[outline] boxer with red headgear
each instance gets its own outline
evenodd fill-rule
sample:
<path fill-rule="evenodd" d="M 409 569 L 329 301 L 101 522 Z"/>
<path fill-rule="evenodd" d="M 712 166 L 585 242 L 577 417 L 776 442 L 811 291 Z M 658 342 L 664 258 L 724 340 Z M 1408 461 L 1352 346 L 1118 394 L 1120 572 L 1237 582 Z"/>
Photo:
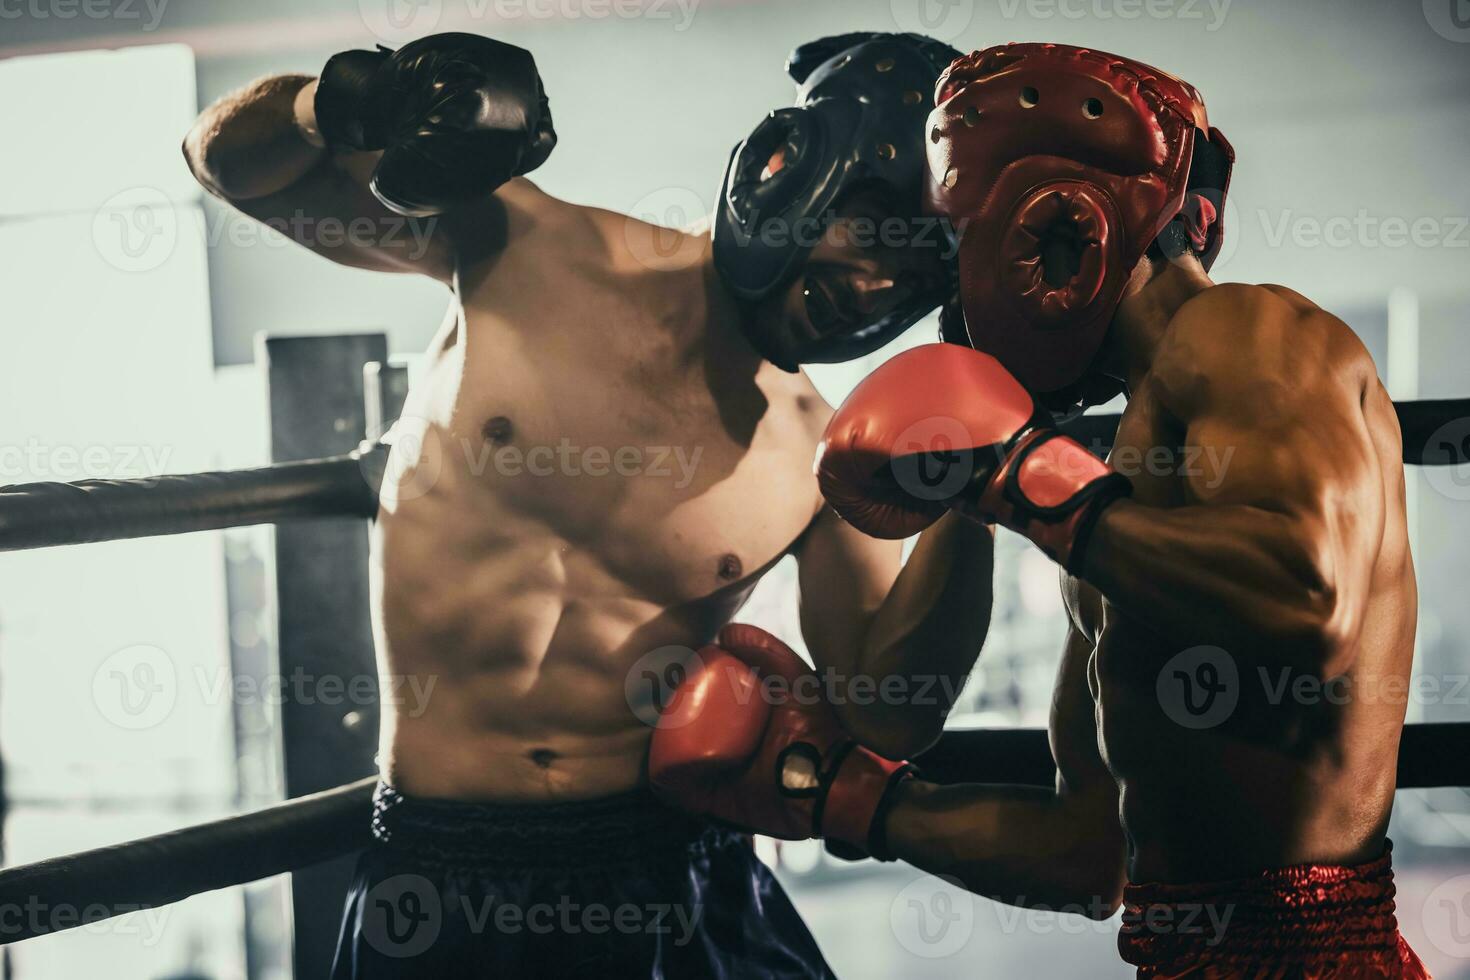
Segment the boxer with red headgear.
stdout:
<path fill-rule="evenodd" d="M 858 528 L 882 537 L 915 533 L 949 509 L 1019 531 L 1061 564 L 1071 625 L 1051 729 L 1059 771 L 1057 792 L 1032 797 L 999 787 L 898 786 L 883 830 L 892 853 L 1006 901 L 1031 904 L 1063 875 L 1026 874 L 1009 853 L 1079 855 L 1099 862 L 1097 908 L 1112 908 L 1118 870 L 1127 869 L 1121 951 L 1143 976 L 1425 976 L 1423 967 L 1396 931 L 1387 831 L 1405 697 L 1416 628 L 1416 585 L 1407 539 L 1401 437 L 1393 406 L 1363 345 L 1344 323 L 1285 286 L 1215 285 L 1205 274 L 1220 245 L 1219 211 L 1233 156 L 1190 85 L 1131 59 L 1059 45 L 1023 44 L 989 49 L 956 61 L 941 80 L 929 126 L 932 207 L 951 219 L 959 237 L 961 307 L 971 348 L 944 343 L 901 354 L 864 381 L 829 423 L 818 473 L 826 496 Z M 1129 398 L 1107 465 L 1055 430 L 1048 411 L 1088 399 L 1098 378 L 1120 385 Z"/>
<path fill-rule="evenodd" d="M 1035 43 L 992 48 L 956 60 L 939 80 L 930 131 L 927 206 L 964 224 L 958 260 L 964 321 L 969 345 L 995 355 L 1033 392 L 1054 406 L 1069 406 L 1085 396 L 1089 371 L 1134 268 L 1145 253 L 1170 258 L 1193 253 L 1207 272 L 1221 249 L 1222 213 L 1234 158 L 1230 143 L 1208 123 L 1204 104 L 1194 87 L 1161 71 L 1099 52 Z M 978 127 L 973 139 L 954 138 Z M 979 137 L 1004 132 L 1005 139 Z"/>

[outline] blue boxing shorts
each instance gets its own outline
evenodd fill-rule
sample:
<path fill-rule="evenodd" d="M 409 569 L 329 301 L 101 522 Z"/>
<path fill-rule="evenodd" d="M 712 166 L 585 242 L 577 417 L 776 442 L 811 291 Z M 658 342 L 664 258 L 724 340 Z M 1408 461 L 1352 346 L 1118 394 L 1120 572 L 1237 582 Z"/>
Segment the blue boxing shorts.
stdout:
<path fill-rule="evenodd" d="M 407 797 L 380 783 L 374 799 L 373 843 L 360 857 L 347 901 L 332 980 L 608 977 L 648 978 L 827 977 L 834 976 L 790 901 L 744 835 L 710 825 L 659 803 L 645 790 L 597 800 L 544 804 L 500 804 Z"/>

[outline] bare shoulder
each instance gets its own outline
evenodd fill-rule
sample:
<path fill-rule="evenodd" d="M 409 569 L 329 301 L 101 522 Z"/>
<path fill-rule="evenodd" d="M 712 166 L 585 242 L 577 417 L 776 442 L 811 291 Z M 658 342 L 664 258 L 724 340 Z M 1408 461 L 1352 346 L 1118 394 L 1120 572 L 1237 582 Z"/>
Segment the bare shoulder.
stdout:
<path fill-rule="evenodd" d="M 575 249 L 578 240 L 585 241 L 597 231 L 589 214 L 593 209 L 571 203 L 550 195 L 526 178 L 518 177 L 508 182 L 482 203 L 449 218 L 458 256 L 461 280 L 473 280 L 488 269 L 508 249 L 530 252 L 560 244 L 567 250 Z"/>
<path fill-rule="evenodd" d="M 787 389 L 791 395 L 794 413 L 811 437 L 814 444 L 821 439 L 829 422 L 835 411 L 834 407 L 823 397 L 805 372 L 801 372 L 794 376 L 779 372 L 790 380 Z"/>
<path fill-rule="evenodd" d="M 1154 375 L 1164 393 L 1187 411 L 1190 401 L 1213 395 L 1248 394 L 1267 409 L 1277 394 L 1310 393 L 1320 396 L 1333 388 L 1360 398 L 1377 373 L 1365 345 L 1345 323 L 1295 291 L 1276 285 L 1222 284 L 1204 290 L 1181 307 L 1170 324 L 1155 361 Z"/>
<path fill-rule="evenodd" d="M 816 450 L 834 410 L 817 389 L 805 372 L 787 373 L 769 362 L 762 362 L 755 380 L 767 405 L 761 424 L 785 457 L 795 460 L 811 474 L 809 482 L 814 517 L 819 516 L 827 509 L 812 469 Z"/>

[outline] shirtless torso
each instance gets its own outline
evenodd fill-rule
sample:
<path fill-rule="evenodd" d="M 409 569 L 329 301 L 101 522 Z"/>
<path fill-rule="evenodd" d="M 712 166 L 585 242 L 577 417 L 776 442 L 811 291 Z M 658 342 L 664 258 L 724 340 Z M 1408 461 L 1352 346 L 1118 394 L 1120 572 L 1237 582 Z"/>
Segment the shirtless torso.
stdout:
<path fill-rule="evenodd" d="M 1088 669 L 1101 752 L 1118 784 L 1133 881 L 1211 881 L 1304 862 L 1355 864 L 1378 857 L 1389 817 L 1416 621 L 1416 589 L 1407 537 L 1401 440 L 1393 406 L 1363 345 L 1344 324 L 1283 287 L 1223 286 L 1199 294 L 1174 316 L 1147 371 L 1134 385 L 1110 458 L 1132 479 L 1134 503 L 1161 510 L 1209 504 L 1195 514 L 1220 515 L 1211 549 L 1248 526 L 1269 531 L 1272 520 L 1299 519 L 1311 530 L 1306 548 L 1333 576 L 1320 584 L 1321 601 L 1340 605 L 1322 631 L 1304 627 L 1296 642 L 1291 635 L 1295 607 L 1271 608 L 1270 585 L 1301 571 L 1291 546 L 1249 556 L 1254 544 L 1241 535 L 1242 562 L 1200 569 L 1184 536 L 1165 525 L 1143 535 L 1163 548 L 1134 572 L 1110 570 L 1102 578 L 1141 577 L 1116 593 L 1132 598 L 1156 589 L 1161 602 L 1125 612 L 1074 578 L 1065 583 L 1075 626 L 1095 643 Z M 1165 601 L 1163 593 L 1207 586 L 1229 596 L 1231 576 L 1239 575 L 1238 594 L 1199 611 L 1201 620 L 1236 616 L 1238 643 L 1186 653 L 1183 600 Z M 1268 635 L 1252 640 L 1252 620 L 1272 624 Z M 1161 466 L 1156 447 L 1182 448 Z"/>
<path fill-rule="evenodd" d="M 629 704 L 653 697 L 653 687 L 628 676 L 640 659 L 666 646 L 698 647 L 732 616 L 758 580 L 806 530 L 821 504 L 809 464 L 828 409 L 803 375 L 789 375 L 760 360 L 739 338 L 730 312 L 703 306 L 705 265 L 688 259 L 708 241 L 554 200 L 521 180 L 499 192 L 515 247 L 457 273 L 455 300 L 406 407 L 376 534 L 374 573 L 379 656 L 383 672 L 437 678 L 427 709 L 416 715 L 407 702 L 385 717 L 381 748 L 384 773 L 399 789 L 420 795 L 529 800 L 603 796 L 635 785 L 651 731 Z M 656 243 L 638 249 L 638 235 Z"/>
<path fill-rule="evenodd" d="M 908 674 L 917 647 L 928 655 L 914 684 L 945 692 L 922 702 L 840 703 L 834 707 L 854 735 L 900 759 L 932 744 L 973 662 L 988 620 L 990 535 L 962 519 L 944 520 L 924 536 L 900 573 L 900 544 L 865 537 L 824 506 L 811 468 L 830 409 L 803 373 L 787 373 L 761 357 L 747 338 L 753 316 L 778 339 L 817 336 L 806 295 L 841 297 L 874 291 L 939 262 L 933 248 L 871 248 L 847 235 L 822 236 L 797 277 L 754 312 L 731 297 L 715 269 L 710 238 L 559 200 L 522 177 L 435 217 L 406 219 L 387 208 L 368 187 L 381 153 L 327 150 L 304 137 L 317 83 L 305 75 L 263 78 L 206 109 L 184 143 L 186 159 L 211 193 L 331 261 L 358 269 L 427 276 L 449 289 L 449 311 L 389 440 L 394 445 L 374 533 L 373 572 L 378 663 L 391 682 L 411 678 L 427 698 L 388 699 L 382 727 L 379 762 L 388 781 L 412 796 L 529 802 L 595 798 L 639 783 L 656 693 L 667 694 L 669 648 L 695 648 L 712 639 L 781 556 L 796 557 L 802 634 L 816 664 L 852 679 Z M 839 205 L 836 223 L 884 218 L 884 201 L 858 193 Z"/>

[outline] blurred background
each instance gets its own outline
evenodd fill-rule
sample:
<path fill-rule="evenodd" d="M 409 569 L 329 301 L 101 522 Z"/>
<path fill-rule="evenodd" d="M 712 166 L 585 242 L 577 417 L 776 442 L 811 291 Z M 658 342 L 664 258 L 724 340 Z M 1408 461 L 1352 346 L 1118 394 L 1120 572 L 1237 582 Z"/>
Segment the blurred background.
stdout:
<path fill-rule="evenodd" d="M 710 211 L 729 149 L 793 91 L 781 67 L 791 47 L 822 35 L 861 29 L 923 31 L 965 50 L 1005 41 L 1058 41 L 1117 51 L 1177 73 L 1198 86 L 1238 156 L 1217 280 L 1286 283 L 1342 317 L 1363 337 L 1396 399 L 1470 396 L 1470 182 L 1470 2 L 1454 0 L 825 0 L 0 0 L 0 484 L 178 472 L 266 463 L 268 412 L 256 358 L 256 336 L 386 332 L 395 359 L 410 366 L 443 318 L 448 296 L 438 284 L 335 267 L 205 198 L 184 167 L 178 145 L 200 108 L 263 73 L 316 72 L 332 52 L 455 29 L 487 33 L 533 50 L 553 102 L 561 144 L 535 180 L 553 195 L 680 227 Z M 12 865 L 187 825 L 281 797 L 277 703 L 234 682 L 275 657 L 271 529 L 253 529 L 0 555 L 0 746 L 7 802 L 3 860 Z M 899 865 L 838 865 L 813 846 L 764 844 L 839 975 L 851 977 L 1127 977 L 1114 949 L 1116 925 L 1007 910 Z M 14 978 L 283 978 L 290 975 L 288 886 L 280 878 L 8 947 L 0 964 Z M 1411 721 L 1470 720 L 1470 556 L 1470 472 L 1460 467 L 1412 472 L 1410 493 L 1422 606 Z M 1063 631 L 1053 566 L 1004 533 L 997 563 L 996 624 L 953 724 L 1043 727 Z M 1438 977 L 1470 977 L 1470 804 L 1463 789 L 1399 793 L 1393 827 L 1402 929 Z M 741 614 L 798 645 L 792 568 L 779 566 Z M 833 403 L 886 356 L 936 335 L 932 319 L 864 361 L 810 372 Z M 129 683 L 164 693 L 145 702 L 128 700 Z M 1443 437 L 1467 446 L 1470 419 Z"/>

